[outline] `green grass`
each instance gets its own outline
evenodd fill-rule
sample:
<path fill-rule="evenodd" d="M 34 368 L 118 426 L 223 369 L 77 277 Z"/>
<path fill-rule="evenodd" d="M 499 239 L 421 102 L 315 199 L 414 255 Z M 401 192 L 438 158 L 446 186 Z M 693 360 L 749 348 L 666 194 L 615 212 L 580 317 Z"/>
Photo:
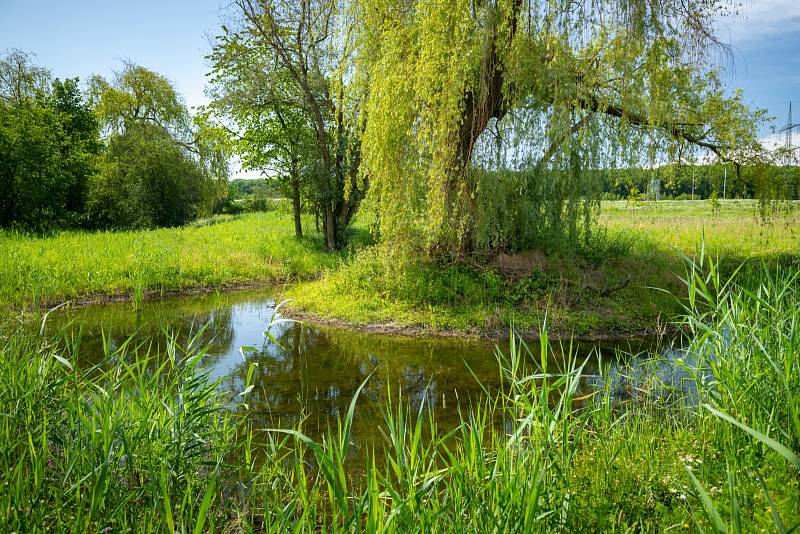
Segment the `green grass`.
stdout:
<path fill-rule="evenodd" d="M 691 201 L 670 201 L 652 202 L 633 205 L 623 201 L 603 203 L 600 224 L 613 232 L 625 232 L 640 238 L 635 240 L 634 252 L 645 255 L 649 252 L 659 254 L 671 250 L 679 250 L 687 254 L 695 253 L 702 241 L 708 250 L 735 260 L 750 258 L 778 259 L 783 257 L 800 255 L 800 202 L 784 202 L 768 208 L 764 214 L 755 200 L 721 200 L 719 212 L 715 214 L 707 200 Z"/>
<path fill-rule="evenodd" d="M 577 397 L 584 362 L 572 360 L 563 370 L 551 364 L 562 360 L 544 336 L 540 352 L 533 354 L 515 339 L 499 356 L 502 391 L 464 412 L 456 428 L 440 428 L 427 411 L 410 412 L 405 405 L 386 404 L 381 428 L 387 450 L 373 453 L 364 472 L 349 470 L 352 415 L 358 408 L 358 393 L 324 440 L 312 441 L 298 429 L 254 429 L 248 417 L 247 391 L 221 392 L 198 365 L 204 351 L 171 345 L 166 360 L 156 359 L 134 342 L 109 350 L 107 359 L 91 369 L 79 369 L 80 345 L 72 340 L 48 340 L 22 329 L 1 331 L 0 360 L 0 531 L 216 532 L 357 531 L 380 532 L 438 531 L 445 532 L 614 532 L 641 531 L 790 532 L 800 525 L 800 465 L 800 286 L 796 270 L 762 267 L 730 280 L 721 276 L 716 264 L 699 259 L 687 269 L 688 299 L 681 324 L 692 340 L 689 352 L 680 359 L 657 355 L 628 359 L 628 366 L 601 365 L 592 396 Z M 661 379 L 666 368 L 684 372 L 680 382 Z"/>
<path fill-rule="evenodd" d="M 50 237 L 32 237 L 10 233 L 0 233 L 0 306 L 48 306 L 68 299 L 116 295 L 139 301 L 146 295 L 197 288 L 213 288 L 313 278 L 319 276 L 323 269 L 336 267 L 345 255 L 325 253 L 322 237 L 312 231 L 302 240 L 294 239 L 291 217 L 282 213 L 270 212 L 212 219 L 182 228 L 118 232 L 62 232 Z M 369 238 L 362 232 L 355 231 L 354 242 Z M 313 229 L 313 218 L 304 220 L 306 229 Z"/>
<path fill-rule="evenodd" d="M 743 262 L 756 259 L 776 263 L 797 263 L 800 257 L 800 213 L 794 204 L 784 205 L 793 209 L 772 214 L 767 223 L 762 222 L 756 201 L 723 201 L 717 215 L 706 201 L 683 201 L 631 205 L 624 202 L 603 202 L 599 227 L 590 241 L 572 249 L 509 255 L 482 266 L 459 265 L 444 267 L 408 254 L 398 257 L 376 248 L 364 251 L 345 266 L 314 282 L 297 285 L 286 293 L 292 307 L 324 321 L 343 321 L 354 325 L 383 324 L 395 329 L 417 325 L 430 330 L 451 330 L 481 333 L 505 328 L 510 323 L 531 334 L 547 316 L 553 334 L 563 337 L 578 336 L 621 336 L 633 333 L 655 332 L 680 310 L 671 295 L 682 295 L 683 287 L 675 273 L 682 272 L 682 255 L 695 253 L 704 239 L 709 252 L 719 258 L 721 268 L 730 273 Z"/>
<path fill-rule="evenodd" d="M 717 214 L 706 200 L 653 203 L 604 202 L 597 232 L 587 244 L 553 251 L 505 255 L 485 264 L 440 266 L 415 254 L 390 254 L 380 247 L 367 247 L 371 240 L 363 224 L 357 221 L 349 250 L 338 254 L 325 253 L 321 236 L 312 231 L 313 221 L 305 219 L 306 238 L 295 240 L 290 216 L 280 211 L 206 220 L 189 227 L 138 232 L 62 233 L 44 239 L 0 232 L 0 307 L 30 306 L 43 309 L 68 299 L 91 300 L 111 295 L 130 299 L 138 307 L 145 298 L 189 290 L 299 281 L 282 295 L 291 299 L 290 309 L 321 320 L 359 325 L 381 325 L 391 329 L 449 330 L 479 334 L 504 329 L 512 323 L 523 332 L 533 333 L 547 316 L 553 336 L 616 336 L 657 331 L 679 310 L 674 299 L 654 287 L 679 295 L 683 289 L 675 273 L 681 271 L 681 253 L 694 254 L 702 239 L 727 273 L 747 259 L 761 259 L 774 264 L 797 263 L 800 256 L 800 213 L 794 204 L 785 204 L 764 223 L 756 201 L 723 201 Z"/>

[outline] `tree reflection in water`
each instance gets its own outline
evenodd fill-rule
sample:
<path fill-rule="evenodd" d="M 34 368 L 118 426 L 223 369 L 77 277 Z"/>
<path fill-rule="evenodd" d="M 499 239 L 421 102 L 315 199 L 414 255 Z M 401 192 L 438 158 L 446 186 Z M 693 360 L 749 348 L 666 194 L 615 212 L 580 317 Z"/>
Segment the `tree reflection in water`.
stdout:
<path fill-rule="evenodd" d="M 499 387 L 499 374 L 492 341 L 443 338 L 417 338 L 359 333 L 340 329 L 310 327 L 299 323 L 281 322 L 272 326 L 271 332 L 278 343 L 268 342 L 264 334 L 273 316 L 275 303 L 268 290 L 207 296 L 175 298 L 157 302 L 147 302 L 135 312 L 129 304 L 117 304 L 58 311 L 49 318 L 48 330 L 66 329 L 80 341 L 80 351 L 86 365 L 104 360 L 103 338 L 111 350 L 133 335 L 135 344 L 151 345 L 156 352 L 164 350 L 168 335 L 174 335 L 180 345 L 194 344 L 208 347 L 203 363 L 210 369 L 212 378 L 222 380 L 222 387 L 236 394 L 244 389 L 250 365 L 254 363 L 253 389 L 246 397 L 256 428 L 289 428 L 302 424 L 303 431 L 313 438 L 319 438 L 336 419 L 346 413 L 353 395 L 361 383 L 372 374 L 359 399 L 353 426 L 353 454 L 368 450 L 381 439 L 379 428 L 386 403 L 401 400 L 415 411 L 422 408 L 434 410 L 439 428 L 452 428 L 459 420 L 459 408 L 464 410 L 482 398 L 482 390 L 476 379 L 490 389 Z M 240 351 L 240 347 L 255 347 L 254 352 Z"/>

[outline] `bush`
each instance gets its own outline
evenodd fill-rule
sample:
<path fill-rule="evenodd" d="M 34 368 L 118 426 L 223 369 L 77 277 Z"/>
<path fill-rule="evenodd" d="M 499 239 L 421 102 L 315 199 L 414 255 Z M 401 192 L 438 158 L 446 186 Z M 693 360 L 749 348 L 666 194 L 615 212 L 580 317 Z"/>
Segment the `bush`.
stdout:
<path fill-rule="evenodd" d="M 100 172 L 91 182 L 88 203 L 88 215 L 93 227 L 134 228 L 170 227 L 183 225 L 210 210 L 204 209 L 205 192 L 213 187 L 212 179 L 206 175 L 200 165 L 188 156 L 162 128 L 143 124 L 112 137 Z"/>
<path fill-rule="evenodd" d="M 96 172 L 96 160 L 101 148 L 98 126 L 93 114 L 83 100 L 77 88 L 77 79 L 62 82 L 56 80 L 48 93 L 41 93 L 11 105 L 0 101 L 0 227 L 10 227 L 36 231 L 44 231 L 61 227 L 74 227 L 81 223 L 88 178 Z"/>

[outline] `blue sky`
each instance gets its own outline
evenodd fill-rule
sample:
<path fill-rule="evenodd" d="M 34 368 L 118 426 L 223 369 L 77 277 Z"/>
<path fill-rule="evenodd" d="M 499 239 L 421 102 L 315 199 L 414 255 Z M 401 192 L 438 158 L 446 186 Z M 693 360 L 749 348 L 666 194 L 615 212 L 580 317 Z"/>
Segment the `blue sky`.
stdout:
<path fill-rule="evenodd" d="M 28 0 L 0 0 L 0 50 L 16 48 L 35 53 L 37 63 L 49 67 L 58 77 L 79 76 L 83 79 L 94 73 L 106 75 L 119 68 L 122 59 L 129 59 L 165 75 L 175 83 L 190 105 L 202 104 L 205 100 L 203 89 L 207 66 L 203 57 L 209 51 L 208 36 L 216 33 L 220 23 L 220 11 L 230 0 L 126 0 L 88 0 L 76 1 Z M 732 87 L 743 87 L 747 101 L 758 107 L 767 108 L 776 118 L 778 128 L 785 124 L 789 99 L 795 101 L 795 122 L 800 122 L 800 0 L 743 0 L 742 15 L 720 21 L 719 36 L 733 46 L 734 63 L 727 66 L 723 80 Z"/>
<path fill-rule="evenodd" d="M 163 74 L 175 83 L 190 105 L 205 103 L 203 89 L 207 67 L 204 57 L 209 52 L 208 35 L 214 35 L 220 24 L 219 10 L 226 0 L 104 0 L 58 0 L 0 0 L 0 50 L 16 48 L 36 54 L 36 62 L 51 69 L 57 77 L 79 76 L 83 81 L 95 73 L 107 76 L 120 68 L 122 60 L 128 59 Z"/>

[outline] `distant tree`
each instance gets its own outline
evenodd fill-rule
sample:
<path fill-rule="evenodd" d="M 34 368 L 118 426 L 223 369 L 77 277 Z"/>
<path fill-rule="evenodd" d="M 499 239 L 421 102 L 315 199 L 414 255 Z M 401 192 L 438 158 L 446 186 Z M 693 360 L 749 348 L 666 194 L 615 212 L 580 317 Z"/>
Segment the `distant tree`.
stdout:
<path fill-rule="evenodd" d="M 304 198 L 318 206 L 324 199 L 323 190 L 327 181 L 318 171 L 320 164 L 314 131 L 303 106 L 303 99 L 300 89 L 286 70 L 273 67 L 272 51 L 248 35 L 227 33 L 219 37 L 210 57 L 214 65 L 208 93 L 214 99 L 208 109 L 222 122 L 229 125 L 227 129 L 234 149 L 241 159 L 244 168 L 259 171 L 270 177 L 292 200 L 295 231 L 297 237 L 303 236 L 301 215 Z"/>
<path fill-rule="evenodd" d="M 51 196 L 60 183 L 60 167 L 59 162 L 63 136 L 62 125 L 56 112 L 36 101 L 20 101 L 12 107 L 0 103 L 0 226 L 37 230 L 44 230 L 51 226 L 57 216 L 51 204 Z"/>
<path fill-rule="evenodd" d="M 62 171 L 61 176 L 63 197 L 58 200 L 66 211 L 75 214 L 82 214 L 84 210 L 85 198 L 90 177 L 97 172 L 99 158 L 104 147 L 100 137 L 100 126 L 95 114 L 79 89 L 78 78 L 63 80 L 54 80 L 48 104 L 61 114 L 63 132 L 66 138 L 60 154 Z"/>
<path fill-rule="evenodd" d="M 91 188 L 89 215 L 95 225 L 121 227 L 173 226 L 185 223 L 195 217 L 211 214 L 227 193 L 229 144 L 223 132 L 210 124 L 206 115 L 200 114 L 193 117 L 180 95 L 166 78 L 141 66 L 127 62 L 110 82 L 97 75 L 90 81 L 90 93 L 109 145 L 101 173 Z"/>
<path fill-rule="evenodd" d="M 124 133 L 111 136 L 101 172 L 92 183 L 87 207 L 90 218 L 97 226 L 127 228 L 169 227 L 182 225 L 194 219 L 202 209 L 207 178 L 202 169 L 164 130 L 152 124 L 143 123 L 129 126 Z"/>
<path fill-rule="evenodd" d="M 109 134 L 123 134 L 130 126 L 137 126 L 143 123 L 150 123 L 161 128 L 178 142 L 187 142 L 192 136 L 190 113 L 185 103 L 167 78 L 146 68 L 130 62 L 125 62 L 121 71 L 116 73 L 111 82 L 98 75 L 93 76 L 90 82 L 90 91 L 98 114 Z"/>
<path fill-rule="evenodd" d="M 46 92 L 50 83 L 51 77 L 49 70 L 34 64 L 32 55 L 17 49 L 10 49 L 0 61 L 0 100 L 8 106 L 16 106 L 32 98 L 39 92 Z"/>

